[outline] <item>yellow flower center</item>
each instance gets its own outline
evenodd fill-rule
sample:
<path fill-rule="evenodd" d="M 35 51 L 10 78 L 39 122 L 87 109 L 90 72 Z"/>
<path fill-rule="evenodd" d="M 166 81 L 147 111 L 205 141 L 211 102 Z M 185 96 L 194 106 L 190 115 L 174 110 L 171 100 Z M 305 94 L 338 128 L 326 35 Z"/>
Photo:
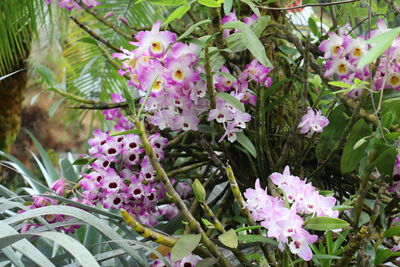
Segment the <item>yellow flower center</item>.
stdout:
<path fill-rule="evenodd" d="M 175 71 L 173 75 L 174 79 L 177 80 L 182 80 L 183 78 L 184 73 L 179 69 Z"/>
<path fill-rule="evenodd" d="M 152 51 L 158 53 L 162 52 L 163 48 L 161 43 L 159 42 L 153 42 L 152 41 L 151 46 Z"/>
<path fill-rule="evenodd" d="M 347 68 L 346 64 L 342 63 L 338 65 L 338 72 L 342 74 L 348 73 L 347 72 Z"/>
<path fill-rule="evenodd" d="M 361 48 L 358 47 L 354 49 L 353 52 L 353 56 L 357 58 L 361 57 L 362 56 L 362 52 Z"/>
<path fill-rule="evenodd" d="M 333 46 L 332 49 L 332 54 L 335 55 L 336 55 L 341 47 L 337 45 L 338 46 Z"/>
<path fill-rule="evenodd" d="M 393 86 L 395 86 L 399 85 L 400 81 L 400 77 L 396 75 L 392 75 L 389 80 L 389 84 Z"/>
<path fill-rule="evenodd" d="M 152 91 L 158 91 L 162 89 L 162 81 L 158 80 L 154 82 L 152 89 Z"/>

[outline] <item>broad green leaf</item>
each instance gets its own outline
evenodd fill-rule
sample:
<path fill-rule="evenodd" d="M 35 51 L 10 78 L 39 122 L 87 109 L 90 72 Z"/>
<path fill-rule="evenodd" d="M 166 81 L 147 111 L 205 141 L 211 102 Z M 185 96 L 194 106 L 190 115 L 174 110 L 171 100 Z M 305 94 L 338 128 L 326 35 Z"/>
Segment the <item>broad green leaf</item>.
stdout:
<path fill-rule="evenodd" d="M 201 239 L 201 235 L 199 234 L 193 235 L 195 234 L 191 234 L 187 235 L 182 235 L 178 240 L 173 247 L 171 251 L 171 258 L 173 262 L 175 262 L 181 259 L 186 256 L 190 253 L 196 248 L 199 243 Z"/>
<path fill-rule="evenodd" d="M 309 17 L 308 21 L 308 25 L 311 31 L 315 37 L 319 37 L 320 35 L 320 31 L 319 33 L 318 27 L 315 21 L 312 17 Z"/>
<path fill-rule="evenodd" d="M 260 225 L 255 225 L 257 226 L 252 226 L 242 227 L 234 230 L 237 232 L 239 232 L 249 230 L 260 229 L 264 227 Z"/>
<path fill-rule="evenodd" d="M 384 262 L 392 255 L 392 251 L 389 249 L 383 249 L 379 251 L 378 251 L 375 258 L 374 263 L 376 265 L 378 265 Z"/>
<path fill-rule="evenodd" d="M 325 217 L 315 217 L 310 219 L 305 222 L 305 227 L 311 230 L 324 231 L 339 229 L 349 226 L 349 223 L 343 220 L 337 218 Z"/>
<path fill-rule="evenodd" d="M 255 158 L 257 157 L 257 153 L 254 145 L 248 137 L 242 132 L 238 132 L 237 134 L 236 132 L 237 137 L 237 141 Z"/>
<path fill-rule="evenodd" d="M 128 104 L 130 110 L 134 115 L 136 111 L 135 110 L 135 103 L 131 93 L 128 88 L 124 87 L 122 88 L 123 90 L 123 96 L 126 100 Z"/>
<path fill-rule="evenodd" d="M 387 237 L 400 236 L 400 225 L 396 225 L 398 226 L 394 226 L 390 228 L 383 233 L 383 237 Z"/>
<path fill-rule="evenodd" d="M 332 81 L 327 83 L 333 86 L 346 88 L 350 88 L 351 86 L 350 84 L 338 81 Z"/>
<path fill-rule="evenodd" d="M 200 4 L 205 6 L 214 8 L 216 7 L 220 7 L 221 5 L 224 1 L 222 0 L 197 0 Z"/>
<path fill-rule="evenodd" d="M 190 10 L 191 6 L 192 5 L 185 5 L 180 7 L 179 7 L 172 12 L 167 18 L 164 22 L 163 25 L 166 25 L 175 20 L 178 19 L 182 18 L 182 17 L 186 12 Z"/>
<path fill-rule="evenodd" d="M 354 206 L 344 205 L 338 205 L 336 206 L 335 206 L 331 209 L 336 210 L 343 210 L 352 209 L 353 207 Z"/>
<path fill-rule="evenodd" d="M 203 259 L 194 266 L 196 267 L 208 267 L 213 266 L 219 261 L 215 258 L 207 258 Z"/>
<path fill-rule="evenodd" d="M 340 163 L 341 171 L 344 174 L 349 173 L 354 170 L 361 159 L 365 155 L 365 151 L 367 147 L 367 143 L 362 144 L 361 146 L 356 149 L 353 149 L 354 145 L 362 138 L 372 134 L 371 128 L 362 118 L 354 124 L 344 148 Z"/>
<path fill-rule="evenodd" d="M 62 205 L 56 206 L 49 206 L 38 208 L 39 209 L 28 210 L 23 213 L 21 213 L 3 220 L 6 223 L 11 224 L 24 221 L 30 219 L 40 216 L 50 214 L 63 214 L 69 216 L 75 217 L 96 228 L 104 235 L 111 240 L 122 240 L 123 238 L 108 225 L 107 222 L 85 211 L 78 208 Z M 130 255 L 139 263 L 145 265 L 144 260 L 140 256 L 137 251 L 124 242 L 121 242 L 117 244 L 123 249 Z"/>
<path fill-rule="evenodd" d="M 381 121 L 381 126 L 384 128 L 390 129 L 394 121 L 395 117 L 395 112 L 389 111 L 382 116 Z"/>
<path fill-rule="evenodd" d="M 256 6 L 252 1 L 253 0 L 239 0 L 242 2 L 247 4 L 254 13 L 255 14 L 259 17 L 261 17 L 261 14 L 259 10 Z"/>
<path fill-rule="evenodd" d="M 250 243 L 259 242 L 269 244 L 274 246 L 278 246 L 278 242 L 276 240 L 260 235 L 254 235 L 250 234 L 248 235 L 238 235 L 238 240 L 243 242 Z"/>
<path fill-rule="evenodd" d="M 394 165 L 396 160 L 397 150 L 393 147 L 388 147 L 383 153 L 379 153 L 379 156 L 373 161 L 369 167 L 371 169 L 374 167 L 376 167 L 380 173 L 380 174 L 385 175 L 392 176 L 393 172 Z"/>
<path fill-rule="evenodd" d="M 208 19 L 207 20 L 203 20 L 196 23 L 192 25 L 180 36 L 178 36 L 180 37 L 176 40 L 179 41 L 185 38 L 191 34 L 198 26 L 209 23 L 212 21 Z"/>
<path fill-rule="evenodd" d="M 1 246 L 11 243 L 11 244 L 16 242 L 22 239 L 35 236 L 43 237 L 51 240 L 60 245 L 68 251 L 80 262 L 82 266 L 87 267 L 101 267 L 97 262 L 93 256 L 83 245 L 73 238 L 65 234 L 57 232 L 39 232 L 41 233 L 27 234 L 28 233 L 22 234 L 18 234 L 8 235 L 4 237 L 0 238 L 0 242 Z"/>
<path fill-rule="evenodd" d="M 237 248 L 238 244 L 238 237 L 234 229 L 230 229 L 230 230 L 218 236 L 218 238 L 221 242 L 223 244 L 228 247 L 233 248 Z"/>
<path fill-rule="evenodd" d="M 54 73 L 54 72 L 45 66 L 39 63 L 35 63 L 36 69 L 35 69 L 41 76 L 43 80 L 48 86 L 52 86 L 55 84 Z"/>
<path fill-rule="evenodd" d="M 75 172 L 75 170 L 73 166 L 70 161 L 66 158 L 63 158 L 60 163 L 61 165 L 63 177 L 64 177 L 69 181 L 74 182 L 78 182 L 79 178 L 79 174 Z"/>
<path fill-rule="evenodd" d="M 231 12 L 233 4 L 233 0 L 225 0 L 223 6 L 224 13 L 225 15 Z"/>
<path fill-rule="evenodd" d="M 239 101 L 236 97 L 227 93 L 217 93 L 217 97 L 218 97 L 225 101 L 229 104 L 233 106 L 235 108 L 241 111 L 245 112 L 244 104 Z"/>
<path fill-rule="evenodd" d="M 238 33 L 237 33 L 242 39 L 247 48 L 253 55 L 261 64 L 270 68 L 272 67 L 272 65 L 268 58 L 264 47 L 260 40 L 258 39 L 256 35 L 249 27 L 249 26 L 244 23 L 240 21 L 232 21 L 223 25 L 224 30 L 225 29 L 238 29 L 242 32 Z"/>
<path fill-rule="evenodd" d="M 52 262 L 27 240 L 23 239 L 16 242 L 12 245 L 13 248 L 19 251 L 25 256 L 35 263 L 40 266 L 47 267 L 55 266 Z M 18 235 L 19 233 L 12 227 L 2 221 L 0 221 L 0 237 L 4 237 L 8 235 Z"/>
<path fill-rule="evenodd" d="M 400 27 L 397 28 L 393 29 L 392 29 L 366 41 L 368 43 L 375 43 L 373 47 L 361 58 L 357 65 L 357 68 L 361 69 L 366 65 L 372 62 L 376 59 L 383 54 L 383 52 L 389 48 L 395 39 L 400 33 Z"/>
<path fill-rule="evenodd" d="M 48 113 L 49 117 L 53 117 L 56 112 L 57 111 L 59 107 L 65 99 L 66 98 L 62 98 L 58 100 L 50 107 L 50 108 Z"/>

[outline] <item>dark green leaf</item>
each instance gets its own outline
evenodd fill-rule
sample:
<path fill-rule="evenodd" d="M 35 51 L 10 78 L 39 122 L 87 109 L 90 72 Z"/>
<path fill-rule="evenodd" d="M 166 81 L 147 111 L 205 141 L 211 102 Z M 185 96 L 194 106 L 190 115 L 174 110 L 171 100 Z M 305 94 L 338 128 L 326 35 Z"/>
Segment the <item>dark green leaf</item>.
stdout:
<path fill-rule="evenodd" d="M 217 93 L 217 97 L 218 97 L 225 101 L 229 104 L 233 106 L 235 108 L 241 111 L 245 112 L 244 104 L 239 101 L 236 97 L 227 93 Z"/>
<path fill-rule="evenodd" d="M 234 229 L 230 229 L 230 230 L 218 236 L 218 238 L 221 242 L 223 244 L 228 247 L 233 248 L 237 248 L 238 244 L 238 237 Z"/>
<path fill-rule="evenodd" d="M 308 20 L 308 25 L 311 30 L 311 32 L 312 32 L 314 36 L 319 37 L 320 35 L 317 24 L 316 24 L 315 20 L 311 17 Z"/>
<path fill-rule="evenodd" d="M 313 257 L 313 259 L 342 259 L 340 258 L 342 257 L 333 255 L 321 254 L 314 254 Z"/>
<path fill-rule="evenodd" d="M 384 262 L 391 256 L 392 252 L 390 249 L 384 249 L 377 252 L 374 262 L 375 265 L 378 265 Z"/>
<path fill-rule="evenodd" d="M 248 137 L 242 132 L 238 132 L 237 134 L 236 132 L 237 137 L 237 141 L 255 158 L 257 157 L 257 153 L 254 145 Z"/>
<path fill-rule="evenodd" d="M 394 226 L 390 228 L 383 233 L 383 237 L 387 237 L 400 236 L 400 225 L 396 225 L 398 226 Z"/>
<path fill-rule="evenodd" d="M 252 235 L 248 234 L 250 235 L 240 235 L 238 236 L 238 240 L 243 242 L 250 243 L 259 242 L 269 244 L 274 246 L 278 246 L 278 242 L 276 240 L 260 235 Z"/>
<path fill-rule="evenodd" d="M 249 27 L 249 26 L 240 21 L 232 21 L 223 25 L 224 30 L 225 29 L 238 29 L 242 32 L 238 33 L 238 34 L 242 39 L 247 48 L 253 55 L 261 64 L 270 68 L 272 67 L 272 65 L 268 58 L 264 47 L 260 40 L 258 39 L 256 35 Z"/>
<path fill-rule="evenodd" d="M 194 235 L 195 234 L 191 234 L 187 235 L 182 235 L 178 240 L 173 247 L 171 251 L 171 258 L 173 262 L 175 262 L 181 259 L 186 256 L 190 253 L 196 248 L 199 243 L 201 239 L 201 235 L 200 234 Z"/>
<path fill-rule="evenodd" d="M 392 176 L 397 153 L 396 149 L 393 147 L 388 147 L 386 150 L 379 154 L 379 156 L 373 161 L 369 167 L 371 169 L 374 167 L 376 167 L 380 173 L 380 174 L 385 175 Z"/>
<path fill-rule="evenodd" d="M 337 218 L 325 217 L 315 217 L 310 219 L 305 222 L 305 227 L 312 230 L 323 231 L 338 229 L 340 229 L 349 226 L 349 223 L 343 220 Z"/>
<path fill-rule="evenodd" d="M 363 144 L 356 149 L 353 149 L 355 144 L 361 139 L 366 136 L 371 135 L 372 131 L 370 126 L 362 119 L 356 122 L 351 131 L 347 141 L 344 148 L 340 163 L 341 171 L 344 174 L 349 173 L 354 170 L 361 159 L 365 155 L 365 151 L 367 147 L 367 143 Z"/>
<path fill-rule="evenodd" d="M 206 19 L 208 20 L 203 20 L 192 25 L 180 36 L 178 36 L 180 37 L 176 40 L 179 41 L 185 38 L 191 34 L 197 27 L 204 24 L 209 23 L 212 21 L 210 20 Z"/>

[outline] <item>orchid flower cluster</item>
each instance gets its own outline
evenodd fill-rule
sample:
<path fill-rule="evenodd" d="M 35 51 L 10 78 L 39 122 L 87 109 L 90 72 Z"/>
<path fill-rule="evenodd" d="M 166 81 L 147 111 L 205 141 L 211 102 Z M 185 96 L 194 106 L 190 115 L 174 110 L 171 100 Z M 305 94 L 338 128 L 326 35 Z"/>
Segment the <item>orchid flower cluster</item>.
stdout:
<path fill-rule="evenodd" d="M 371 75 L 373 75 L 373 81 L 371 85 L 372 89 L 379 91 L 388 88 L 395 90 L 400 90 L 400 36 L 396 38 L 392 44 L 377 60 L 378 64 L 375 74 L 370 73 L 369 66 L 359 69 L 357 65 L 359 61 L 375 44 L 369 45 L 365 41 L 370 37 L 372 38 L 389 30 L 383 19 L 377 20 L 378 29 L 372 31 L 365 36 L 359 36 L 356 38 L 351 37 L 346 29 L 341 29 L 338 34 L 332 32 L 328 33 L 329 38 L 321 42 L 319 48 L 324 54 L 326 61 L 326 68 L 325 77 L 331 77 L 335 74 L 338 79 L 349 84 L 353 84 L 353 82 L 356 78 L 362 81 L 369 82 Z M 361 88 L 348 92 L 350 97 L 359 96 Z"/>
<path fill-rule="evenodd" d="M 173 262 L 171 258 L 171 254 L 167 254 L 165 257 L 165 258 L 172 267 L 195 267 L 197 263 L 201 261 L 202 259 L 198 256 L 191 253 L 190 253 L 184 257 L 180 260 L 175 262 Z M 163 261 L 159 260 L 155 260 L 150 266 L 151 267 L 166 267 L 165 263 Z"/>
<path fill-rule="evenodd" d="M 25 208 L 30 209 L 34 209 L 54 205 L 59 205 L 58 201 L 52 198 L 44 196 L 33 196 L 33 203 Z M 58 195 L 63 197 L 64 192 L 69 186 L 68 181 L 64 178 L 60 178 L 51 185 L 50 189 Z M 67 216 L 63 214 L 48 214 L 42 217 L 47 223 L 51 224 L 70 221 L 72 218 L 71 216 Z M 74 230 L 79 228 L 81 226 L 74 224 L 70 224 L 72 225 L 67 225 L 56 227 L 57 231 L 62 231 L 66 233 L 74 233 Z M 44 225 L 39 223 L 33 224 L 29 223 L 24 225 L 21 229 L 22 233 L 26 232 L 32 228 L 36 228 Z M 27 210 L 20 210 L 19 213 L 25 212 Z"/>
<path fill-rule="evenodd" d="M 260 187 L 260 182 L 257 178 L 255 189 L 248 188 L 244 194 L 247 200 L 247 207 L 251 212 L 252 216 L 255 221 L 260 221 L 262 226 L 267 229 L 267 236 L 278 239 L 280 249 L 282 252 L 288 243 L 290 251 L 307 261 L 311 260 L 312 256 L 312 252 L 309 246 L 317 240 L 317 235 L 313 235 L 301 227 L 305 223 L 301 215 L 315 216 L 321 216 L 337 218 L 340 213 L 332 209 L 336 203 L 336 199 L 332 196 L 323 196 L 319 194 L 315 187 L 296 176 L 291 175 L 288 165 L 286 166 L 283 173 L 274 173 L 270 175 L 272 181 L 284 194 L 284 198 L 275 197 L 268 195 L 267 190 Z"/>
<path fill-rule="evenodd" d="M 210 101 L 206 98 L 207 92 L 207 84 L 202 76 L 205 76 L 205 68 L 199 64 L 200 48 L 193 43 L 187 44 L 177 41 L 177 35 L 169 31 L 160 31 L 161 22 L 157 21 L 152 27 L 151 31 L 139 31 L 134 38 L 138 41 L 130 43 L 137 47 L 132 51 L 122 49 L 123 53 L 114 53 L 113 57 L 123 61 L 121 70 L 119 70 L 120 75 L 129 75 L 130 79 L 128 84 L 138 89 L 141 94 L 140 102 L 143 106 L 150 123 L 161 129 L 169 128 L 173 131 L 181 130 L 186 131 L 192 130 L 197 131 L 201 117 L 205 112 L 209 112 L 208 121 L 214 120 L 224 125 L 225 133 L 219 141 L 223 141 L 226 136 L 233 143 L 236 139 L 236 132 L 241 132 L 246 126 L 246 122 L 251 121 L 251 116 L 247 113 L 234 107 L 221 98 L 216 97 L 216 107 L 210 110 Z M 220 72 L 213 75 L 214 85 L 217 91 L 229 93 L 243 103 L 255 104 L 257 98 L 248 91 L 248 82 L 252 80 L 266 86 L 271 86 L 271 80 L 267 75 L 270 70 L 255 60 L 247 66 L 238 79 L 231 75 L 226 67 L 221 67 Z"/>
<path fill-rule="evenodd" d="M 82 7 L 74 0 L 57 0 L 57 2 L 60 8 L 65 8 L 69 10 L 76 9 L 82 9 Z M 98 1 L 94 0 L 82 0 L 82 3 L 88 7 L 88 8 L 92 8 L 99 5 L 101 4 Z M 47 4 L 51 4 L 53 0 L 45 0 L 46 5 Z"/>
<path fill-rule="evenodd" d="M 321 111 L 320 110 L 314 111 L 313 109 L 309 108 L 306 114 L 303 116 L 298 128 L 301 128 L 300 133 L 305 134 L 309 133 L 312 134 L 315 132 L 319 132 L 319 133 L 323 131 L 323 128 L 329 124 L 329 121 L 325 116 L 321 115 Z"/>
<path fill-rule="evenodd" d="M 160 215 L 170 219 L 177 215 L 178 210 L 174 204 L 169 204 L 158 206 L 157 201 L 164 198 L 166 194 L 161 182 L 157 182 L 154 175 L 155 172 L 147 155 L 145 155 L 139 136 L 135 134 L 131 134 L 111 136 L 109 132 L 104 132 L 98 129 L 93 132 L 94 137 L 87 141 L 91 147 L 88 152 L 92 156 L 94 161 L 88 167 L 88 171 L 84 173 L 80 184 L 83 190 L 81 195 L 83 204 L 92 205 L 100 204 L 107 209 L 125 209 L 137 220 L 146 225 L 153 226 L 157 224 L 157 219 Z M 129 130 L 133 127 L 129 121 L 121 113 L 119 109 L 113 109 L 102 112 L 106 115 L 106 119 L 116 121 L 115 130 Z M 167 139 L 157 133 L 148 137 L 159 161 L 164 159 L 164 149 L 168 143 Z M 188 197 L 191 191 L 191 187 L 185 183 L 177 183 L 176 189 L 183 199 Z M 113 95 L 114 102 L 122 99 L 119 95 Z"/>

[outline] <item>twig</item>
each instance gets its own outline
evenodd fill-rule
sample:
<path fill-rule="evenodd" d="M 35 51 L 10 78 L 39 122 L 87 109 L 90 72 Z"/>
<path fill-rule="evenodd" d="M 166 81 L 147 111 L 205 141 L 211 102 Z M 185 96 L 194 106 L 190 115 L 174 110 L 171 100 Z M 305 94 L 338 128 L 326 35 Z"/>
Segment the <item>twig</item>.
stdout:
<path fill-rule="evenodd" d="M 262 9 L 271 10 L 290 10 L 308 7 L 320 7 L 337 5 L 351 3 L 361 1 L 359 0 L 344 0 L 346 1 L 341 1 L 326 3 L 313 3 L 296 6 L 290 7 L 276 7 L 260 6 L 256 6 Z"/>
<path fill-rule="evenodd" d="M 187 171 L 190 170 L 203 166 L 209 163 L 209 161 L 205 161 L 205 162 L 194 163 L 194 164 L 189 165 L 176 169 L 172 170 L 168 172 L 167 171 L 167 176 L 170 177 Z"/>
<path fill-rule="evenodd" d="M 108 47 L 117 52 L 122 53 L 122 50 L 117 47 L 111 43 L 106 39 L 102 37 L 94 32 L 88 27 L 79 21 L 79 20 L 72 16 L 69 17 L 77 24 L 77 25 L 91 36 L 96 40 L 99 41 Z"/>
<path fill-rule="evenodd" d="M 213 83 L 213 76 L 211 72 L 210 60 L 208 46 L 206 46 L 204 50 L 205 56 L 205 68 L 206 76 L 207 90 L 210 97 L 210 102 L 212 110 L 213 109 L 215 109 L 216 105 L 216 94 L 215 89 Z"/>
<path fill-rule="evenodd" d="M 85 4 L 83 4 L 81 0 L 74 0 L 77 4 L 85 10 L 85 11 L 93 16 L 99 21 L 110 28 L 123 37 L 128 40 L 132 40 L 132 36 L 128 34 L 127 34 L 121 29 L 120 28 L 109 21 L 104 19 L 103 17 L 92 9 L 87 7 Z"/>
<path fill-rule="evenodd" d="M 149 141 L 143 122 L 139 120 L 136 114 L 133 115 L 133 120 L 136 127 L 140 132 L 140 138 L 142 142 L 143 147 L 154 169 L 155 169 L 157 178 L 162 182 L 167 193 L 167 194 L 176 205 L 189 225 L 192 230 L 197 232 L 201 235 L 201 239 L 204 246 L 218 259 L 218 263 L 222 266 L 231 266 L 231 265 L 218 249 L 216 245 L 211 241 L 202 228 L 200 224 L 192 215 L 179 195 L 175 190 L 172 184 L 170 179 L 165 171 L 161 165 Z"/>

